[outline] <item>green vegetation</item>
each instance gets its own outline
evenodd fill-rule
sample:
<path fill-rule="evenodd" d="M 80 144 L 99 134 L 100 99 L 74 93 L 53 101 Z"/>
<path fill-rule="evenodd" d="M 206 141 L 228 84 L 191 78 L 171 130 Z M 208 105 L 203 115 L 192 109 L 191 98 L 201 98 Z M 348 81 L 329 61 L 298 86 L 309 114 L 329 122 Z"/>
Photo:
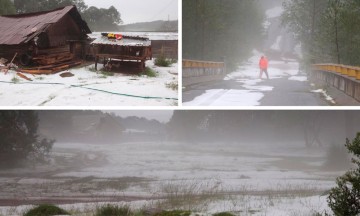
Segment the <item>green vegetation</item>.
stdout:
<path fill-rule="evenodd" d="M 96 212 L 95 216 L 132 216 L 133 214 L 128 206 L 120 206 L 122 207 L 110 205 L 109 204 L 105 206 L 103 206 L 101 207 L 96 210 Z"/>
<path fill-rule="evenodd" d="M 349 0 L 345 1 L 339 0 L 298 0 L 296 1 L 288 1 L 284 3 L 285 12 L 282 16 L 282 21 L 284 25 L 288 27 L 290 31 L 294 33 L 296 38 L 302 45 L 302 50 L 304 58 L 304 66 L 308 66 L 313 63 L 320 63 L 329 62 L 341 64 L 360 65 L 360 28 L 357 27 L 360 22 L 359 10 L 360 12 L 360 1 L 356 0 Z"/>
<path fill-rule="evenodd" d="M 213 214 L 213 216 L 233 216 L 235 215 L 229 212 L 221 212 L 219 213 Z"/>
<path fill-rule="evenodd" d="M 0 153 L 1 157 L 0 163 L 0 167 L 13 166 L 19 165 L 23 162 L 31 161 L 36 162 L 42 162 L 47 159 L 53 144 L 55 140 L 51 140 L 43 139 L 39 138 L 38 129 L 39 120 L 37 112 L 33 111 L 2 111 L 0 114 Z"/>
<path fill-rule="evenodd" d="M 145 75 L 149 77 L 157 77 L 158 75 L 156 71 L 148 67 L 146 67 L 144 72 L 139 74 L 141 76 Z"/>
<path fill-rule="evenodd" d="M 102 75 L 107 76 L 114 76 L 114 73 L 112 72 L 102 70 L 101 73 Z"/>
<path fill-rule="evenodd" d="M 48 204 L 43 204 L 41 205 L 40 205 L 31 209 L 24 214 L 24 216 L 44 216 L 61 215 L 70 215 L 68 212 L 56 206 Z"/>
<path fill-rule="evenodd" d="M 0 15 L 3 15 L 14 14 L 15 12 L 16 11 L 14 6 L 10 0 L 0 0 Z"/>
<path fill-rule="evenodd" d="M 155 216 L 190 216 L 191 212 L 189 211 L 178 210 L 175 210 L 171 211 L 163 211 L 154 215 Z"/>
<path fill-rule="evenodd" d="M 15 76 L 10 80 L 14 83 L 19 83 L 21 81 Z"/>
<path fill-rule="evenodd" d="M 352 160 L 356 168 L 349 171 L 342 176 L 338 178 L 336 182 L 337 186 L 331 189 L 330 193 L 327 200 L 329 206 L 332 210 L 335 215 L 340 215 L 355 216 L 360 214 L 360 131 L 356 137 L 351 143 L 348 138 L 345 145 L 349 152 L 354 156 Z"/>
<path fill-rule="evenodd" d="M 214 61 L 224 61 L 224 57 L 226 58 L 227 66 L 230 70 L 234 69 L 244 60 L 248 58 L 254 48 L 260 47 L 263 36 L 263 15 L 258 1 L 250 0 L 229 0 L 225 1 L 213 0 L 183 0 L 183 57 L 190 59 Z"/>
<path fill-rule="evenodd" d="M 173 64 L 173 60 L 169 59 L 168 60 L 165 56 L 161 56 L 155 59 L 155 65 L 157 66 L 164 67 L 168 67 L 172 65 Z"/>
<path fill-rule="evenodd" d="M 171 83 L 166 83 L 166 87 L 171 89 L 175 91 L 179 90 L 178 89 L 178 82 L 169 82 Z"/>

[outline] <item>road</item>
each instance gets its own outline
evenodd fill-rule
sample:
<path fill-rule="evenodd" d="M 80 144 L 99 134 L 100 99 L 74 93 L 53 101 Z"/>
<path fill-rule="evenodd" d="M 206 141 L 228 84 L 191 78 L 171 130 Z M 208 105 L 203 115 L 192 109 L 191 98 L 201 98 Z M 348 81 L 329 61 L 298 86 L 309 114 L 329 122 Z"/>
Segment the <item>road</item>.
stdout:
<path fill-rule="evenodd" d="M 258 72 L 254 63 L 244 66 L 236 72 L 231 73 L 223 80 L 195 84 L 183 89 L 183 105 L 186 106 L 359 106 L 360 104 L 356 100 L 337 90 L 331 89 L 324 90 L 320 87 L 316 86 L 307 80 L 306 74 L 303 74 L 298 71 L 298 64 L 295 62 L 286 64 L 280 61 L 274 61 L 271 68 L 269 68 L 270 80 L 264 79 L 260 80 L 258 77 Z"/>

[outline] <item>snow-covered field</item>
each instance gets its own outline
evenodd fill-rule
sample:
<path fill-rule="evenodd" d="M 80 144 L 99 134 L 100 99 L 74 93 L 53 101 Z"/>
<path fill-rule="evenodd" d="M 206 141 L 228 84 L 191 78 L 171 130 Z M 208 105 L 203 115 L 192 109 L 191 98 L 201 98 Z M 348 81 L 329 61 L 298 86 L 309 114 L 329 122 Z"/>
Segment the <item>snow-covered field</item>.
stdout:
<path fill-rule="evenodd" d="M 60 77 L 61 73 L 50 75 L 38 75 L 34 76 L 27 74 L 25 75 L 34 81 L 28 81 L 17 76 L 15 71 L 9 71 L 9 74 L 0 73 L 0 105 L 3 106 L 172 106 L 177 105 L 178 91 L 171 86 L 177 86 L 178 78 L 178 64 L 174 64 L 170 67 L 158 67 L 154 65 L 153 61 L 147 61 L 146 66 L 151 68 L 157 72 L 157 77 L 150 77 L 119 73 L 114 73 L 113 77 L 99 71 L 94 73 L 94 65 L 66 70 L 75 76 L 64 78 Z"/>
<path fill-rule="evenodd" d="M 190 190 L 193 194 L 187 194 L 187 200 L 191 203 L 191 195 L 198 195 L 204 193 L 211 193 L 214 198 L 196 206 L 199 211 L 210 212 L 229 211 L 242 212 L 246 215 L 306 215 L 328 209 L 324 192 L 335 185 L 335 177 L 342 173 L 324 171 L 323 166 L 325 153 L 323 149 L 306 149 L 302 143 L 269 143 L 265 144 L 250 143 L 222 143 L 216 144 L 206 143 L 198 143 L 194 144 L 166 142 L 135 142 L 133 143 L 120 143 L 116 145 L 98 144 L 60 143 L 55 144 L 50 165 L 46 165 L 32 169 L 15 169 L 0 172 L 0 200 L 7 199 L 27 201 L 43 199 L 56 200 L 69 200 L 77 198 L 75 203 L 62 206 L 68 209 L 94 208 L 99 205 L 94 203 L 96 199 L 100 201 L 104 199 L 117 203 L 127 200 L 126 203 L 137 206 L 144 205 L 151 206 L 158 202 L 166 202 L 161 199 L 177 195 Z M 20 206 L 15 207 L 0 207 L 0 215 L 18 215 L 30 206 Z"/>
<path fill-rule="evenodd" d="M 254 106 L 261 105 L 260 100 L 264 97 L 264 93 L 273 90 L 274 86 L 264 85 L 263 83 L 266 76 L 264 73 L 262 79 L 259 78 L 259 67 L 258 65 L 260 57 L 264 54 L 254 50 L 253 55 L 248 61 L 238 68 L 238 70 L 227 75 L 224 79 L 226 81 L 234 81 L 239 84 L 239 88 L 244 88 L 239 90 L 229 89 L 214 89 L 208 90 L 203 94 L 188 102 L 182 103 L 187 106 L 225 106 Z M 296 81 L 307 81 L 307 77 L 303 75 L 299 75 L 299 63 L 294 61 L 284 62 L 286 61 L 272 61 L 270 58 L 269 63 L 269 67 L 268 71 L 270 79 L 276 79 L 289 77 L 289 80 Z"/>

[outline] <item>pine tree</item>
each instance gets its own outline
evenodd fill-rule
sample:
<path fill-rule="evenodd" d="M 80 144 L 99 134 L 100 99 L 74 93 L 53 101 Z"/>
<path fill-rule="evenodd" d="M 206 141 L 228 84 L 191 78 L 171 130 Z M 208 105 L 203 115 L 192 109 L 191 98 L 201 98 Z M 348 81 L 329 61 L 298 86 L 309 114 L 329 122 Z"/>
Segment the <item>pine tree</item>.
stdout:
<path fill-rule="evenodd" d="M 351 154 L 355 155 L 352 161 L 356 166 L 356 168 L 347 172 L 347 173 L 337 179 L 337 187 L 331 189 L 330 193 L 327 200 L 330 207 L 335 215 L 341 215 L 354 216 L 360 214 L 360 133 L 358 133 L 355 139 L 351 143 L 348 138 L 345 145 Z"/>
<path fill-rule="evenodd" d="M 37 131 L 39 122 L 37 113 L 34 111 L 0 111 L 0 166 L 14 166 L 19 165 L 24 162 L 29 161 L 38 162 L 46 160 L 47 157 L 52 147 L 54 140 L 40 139 Z"/>

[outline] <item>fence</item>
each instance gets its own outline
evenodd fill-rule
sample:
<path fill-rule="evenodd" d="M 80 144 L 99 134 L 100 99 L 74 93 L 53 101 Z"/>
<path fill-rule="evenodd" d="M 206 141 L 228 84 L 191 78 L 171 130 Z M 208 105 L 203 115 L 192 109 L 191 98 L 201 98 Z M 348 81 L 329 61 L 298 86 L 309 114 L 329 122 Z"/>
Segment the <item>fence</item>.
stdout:
<path fill-rule="evenodd" d="M 332 86 L 344 92 L 348 95 L 354 98 L 360 102 L 360 67 L 356 67 L 343 65 L 333 64 L 315 64 L 313 66 L 312 75 L 312 79 L 320 81 L 330 86 Z"/>
<path fill-rule="evenodd" d="M 226 67 L 224 62 L 199 61 L 193 60 L 188 60 L 184 59 L 182 63 L 182 68 L 183 86 L 187 86 L 192 84 L 211 81 L 216 80 L 222 79 L 226 74 Z"/>

